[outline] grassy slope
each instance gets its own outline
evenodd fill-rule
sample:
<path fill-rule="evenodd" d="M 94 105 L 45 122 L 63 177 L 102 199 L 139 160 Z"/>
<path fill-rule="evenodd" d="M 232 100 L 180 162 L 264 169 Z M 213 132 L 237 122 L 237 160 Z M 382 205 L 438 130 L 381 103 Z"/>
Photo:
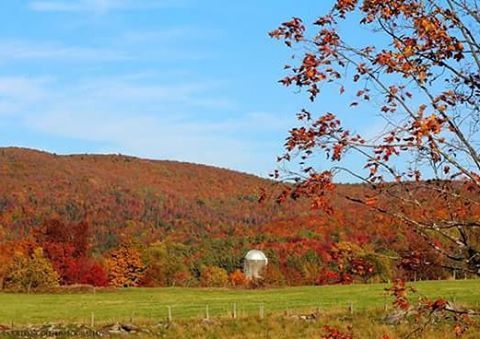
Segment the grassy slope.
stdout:
<path fill-rule="evenodd" d="M 307 287 L 261 290 L 240 290 L 167 288 L 159 289 L 129 289 L 112 292 L 98 292 L 94 294 L 42 294 L 34 295 L 0 293 L 0 323 L 33 324 L 56 321 L 88 322 L 93 311 L 98 323 L 116 320 L 126 320 L 133 316 L 135 320 L 164 319 L 167 315 L 167 305 L 172 306 L 173 319 L 202 317 L 205 313 L 205 307 L 208 303 L 211 317 L 226 316 L 231 312 L 233 303 L 237 304 L 239 316 L 258 315 L 260 304 L 264 303 L 265 313 L 278 313 L 290 310 L 300 310 L 311 311 L 318 307 L 325 309 L 346 308 L 351 301 L 357 311 L 368 309 L 381 309 L 384 304 L 384 289 L 387 285 L 379 284 L 362 285 Z M 421 294 L 433 298 L 442 296 L 466 305 L 476 306 L 480 301 L 480 280 L 469 280 L 467 281 L 444 281 L 420 282 L 413 284 Z"/>

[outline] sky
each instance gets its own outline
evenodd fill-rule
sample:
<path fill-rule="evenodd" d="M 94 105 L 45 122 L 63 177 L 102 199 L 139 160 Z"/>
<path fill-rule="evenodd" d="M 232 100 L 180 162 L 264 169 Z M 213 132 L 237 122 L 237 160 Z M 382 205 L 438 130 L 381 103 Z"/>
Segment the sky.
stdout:
<path fill-rule="evenodd" d="M 166 159 L 208 164 L 266 176 L 276 167 L 276 156 L 281 154 L 284 141 L 289 129 L 296 125 L 295 115 L 306 101 L 306 96 L 281 86 L 277 81 L 284 75 L 283 65 L 289 61 L 290 51 L 279 42 L 269 38 L 267 33 L 295 15 L 310 21 L 328 10 L 331 1 L 305 1 L 251 0 L 239 1 L 191 0 L 22 0 L 3 2 L 0 14 L 0 146 L 20 146 L 62 154 L 83 153 L 117 153 L 155 159 Z M 319 109 L 333 109 L 339 104 L 334 99 L 317 103 Z M 371 123 L 356 121 L 360 129 L 371 128 Z M 354 38 L 360 32 L 356 29 L 346 33 Z"/>

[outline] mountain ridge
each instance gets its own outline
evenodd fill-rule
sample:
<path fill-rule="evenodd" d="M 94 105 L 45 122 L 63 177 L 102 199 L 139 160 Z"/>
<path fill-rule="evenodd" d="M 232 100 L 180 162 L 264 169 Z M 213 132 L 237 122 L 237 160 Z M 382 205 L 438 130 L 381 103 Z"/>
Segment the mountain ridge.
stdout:
<path fill-rule="evenodd" d="M 167 231 L 200 233 L 206 236 L 222 229 L 236 232 L 268 223 L 278 217 L 295 215 L 286 208 L 272 204 L 266 206 L 258 203 L 260 189 L 269 187 L 275 182 L 254 175 L 206 165 L 166 160 L 152 160 L 120 155 L 59 155 L 37 150 L 18 148 L 0 148 L 0 224 L 23 229 L 27 231 L 40 225 L 42 220 L 60 218 L 70 222 L 78 222 L 86 218 L 94 226 L 98 245 L 109 248 L 112 244 L 105 245 L 107 235 L 113 233 L 127 223 L 134 224 L 138 232 L 152 228 L 157 230 L 147 238 L 155 239 L 166 235 Z"/>
<path fill-rule="evenodd" d="M 7 152 L 15 152 L 24 153 L 32 155 L 41 155 L 60 158 L 81 158 L 85 157 L 90 158 L 116 158 L 127 159 L 131 161 L 142 161 L 148 163 L 155 163 L 176 164 L 191 165 L 227 171 L 250 176 L 262 179 L 269 180 L 271 179 L 255 174 L 232 168 L 225 167 L 202 163 L 181 160 L 163 159 L 157 159 L 132 155 L 119 153 L 75 153 L 61 154 L 51 151 L 27 147 L 13 146 L 0 147 L 0 152 L 6 151 Z"/>

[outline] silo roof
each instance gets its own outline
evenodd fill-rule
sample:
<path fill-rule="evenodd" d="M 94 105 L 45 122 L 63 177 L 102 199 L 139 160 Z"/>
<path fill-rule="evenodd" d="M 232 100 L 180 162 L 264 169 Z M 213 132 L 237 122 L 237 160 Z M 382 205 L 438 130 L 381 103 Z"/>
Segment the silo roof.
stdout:
<path fill-rule="evenodd" d="M 267 257 L 266 256 L 262 251 L 258 250 L 251 250 L 246 254 L 245 259 L 247 260 L 264 261 L 268 261 Z"/>

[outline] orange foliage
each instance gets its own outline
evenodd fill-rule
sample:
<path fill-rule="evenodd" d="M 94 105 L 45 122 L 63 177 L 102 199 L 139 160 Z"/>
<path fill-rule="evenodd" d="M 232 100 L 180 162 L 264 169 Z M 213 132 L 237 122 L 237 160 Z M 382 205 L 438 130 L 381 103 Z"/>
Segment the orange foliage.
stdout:
<path fill-rule="evenodd" d="M 229 275 L 229 279 L 231 286 L 236 287 L 241 287 L 246 285 L 247 281 L 245 274 L 240 270 L 237 269 Z"/>
<path fill-rule="evenodd" d="M 144 266 L 141 260 L 139 251 L 130 245 L 126 244 L 122 244 L 120 247 L 111 252 L 109 257 L 106 260 L 106 265 L 108 270 L 109 284 L 115 287 L 131 287 L 138 286 L 142 279 L 144 272 Z"/>

